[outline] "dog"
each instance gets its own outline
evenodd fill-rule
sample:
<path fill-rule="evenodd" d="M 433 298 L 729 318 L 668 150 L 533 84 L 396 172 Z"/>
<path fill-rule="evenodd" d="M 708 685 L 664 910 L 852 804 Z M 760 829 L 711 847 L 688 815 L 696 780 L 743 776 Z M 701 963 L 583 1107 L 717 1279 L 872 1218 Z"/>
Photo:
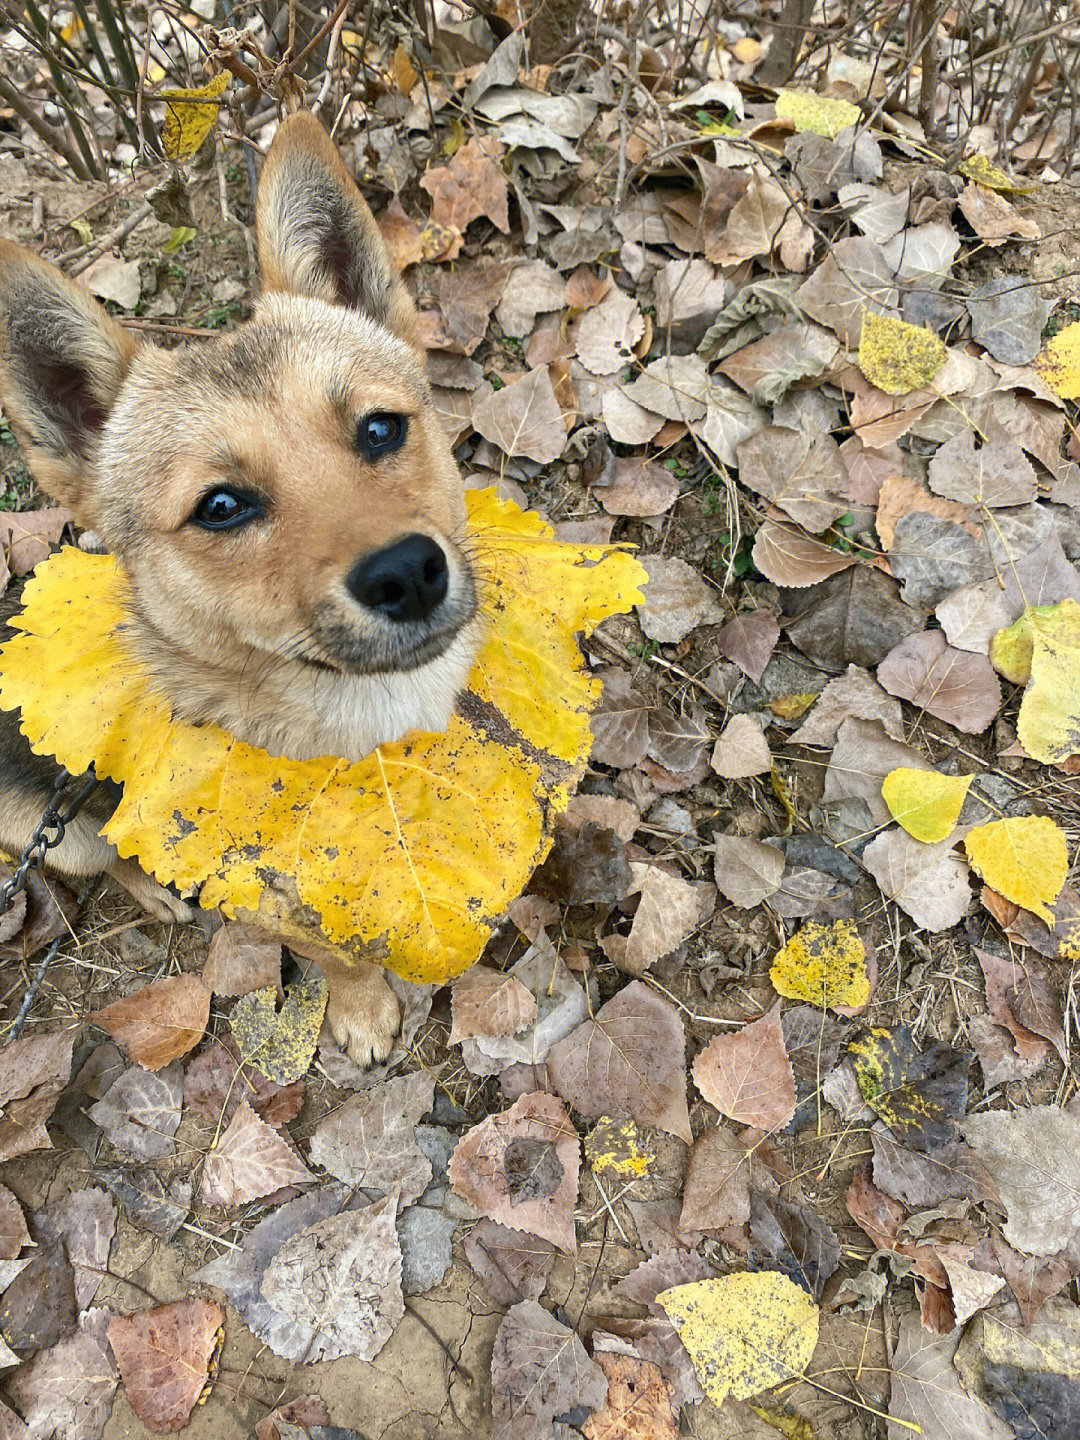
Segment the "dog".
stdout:
<path fill-rule="evenodd" d="M 243 741 L 292 760 L 328 755 L 354 761 L 411 730 L 445 730 L 481 638 L 476 580 L 464 547 L 464 486 L 429 391 L 415 308 L 365 202 L 319 119 L 302 111 L 286 119 L 275 135 L 259 183 L 256 226 L 262 289 L 251 318 L 231 334 L 168 351 L 137 340 L 59 269 L 14 244 L 0 241 L 0 400 L 36 481 L 120 558 L 131 583 L 130 644 L 178 718 L 221 726 Z M 329 979 L 328 1019 L 337 1040 L 360 1065 L 386 1058 L 399 1025 L 399 1005 L 380 966 L 346 963 L 312 950 Z M 99 833 L 118 801 L 117 787 L 103 785 L 49 857 L 52 869 L 71 880 L 106 872 L 159 920 L 189 920 L 190 907 L 117 852 Z M 41 816 L 57 774 L 55 764 L 31 753 L 12 714 L 0 713 L 0 847 L 18 855 Z"/>

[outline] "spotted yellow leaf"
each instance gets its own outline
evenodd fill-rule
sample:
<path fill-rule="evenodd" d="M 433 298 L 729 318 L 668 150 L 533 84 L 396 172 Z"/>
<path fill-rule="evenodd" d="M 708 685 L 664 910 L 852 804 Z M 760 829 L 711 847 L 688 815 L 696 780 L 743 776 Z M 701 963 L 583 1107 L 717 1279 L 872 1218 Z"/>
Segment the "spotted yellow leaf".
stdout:
<path fill-rule="evenodd" d="M 854 922 L 850 920 L 839 920 L 826 925 L 812 920 L 801 927 L 778 952 L 769 973 L 774 987 L 781 995 L 825 1008 L 840 1006 L 861 1009 L 869 1001 L 870 989 L 865 945 Z"/>
<path fill-rule="evenodd" d="M 659 1293 L 655 1299 L 668 1315 L 691 1359 L 701 1385 L 713 1403 L 720 1407 L 729 1394 L 743 1401 L 786 1380 L 802 1375 L 814 1354 L 819 1332 L 819 1309 L 806 1290 L 781 1273 L 766 1271 L 737 1273 L 672 1287 Z"/>
<path fill-rule="evenodd" d="M 290 1085 L 304 1076 L 313 1061 L 327 1003 L 328 989 L 325 982 L 312 980 L 288 986 L 281 1009 L 277 1009 L 277 987 L 273 985 L 241 996 L 233 1010 L 230 1025 L 242 1058 L 253 1065 L 277 1085 Z"/>
<path fill-rule="evenodd" d="M 992 162 L 986 155 L 976 153 L 961 160 L 958 166 L 959 172 L 969 179 L 990 189 L 1013 194 L 1029 194 L 1034 192 L 1036 186 L 1016 181 L 1009 176 L 1007 172 Z"/>
<path fill-rule="evenodd" d="M 889 772 L 882 785 L 882 794 L 892 816 L 902 828 L 916 840 L 933 843 L 945 840 L 954 830 L 973 776 L 947 776 L 937 772 L 901 767 Z"/>
<path fill-rule="evenodd" d="M 859 367 L 869 382 L 889 395 L 904 394 L 929 386 L 947 357 L 947 349 L 943 341 L 929 329 L 907 323 L 896 318 L 867 311 L 863 317 L 858 359 Z"/>
<path fill-rule="evenodd" d="M 1048 341 L 1044 350 L 1036 359 L 1035 364 L 1046 384 L 1062 399 L 1080 399 L 1080 320 L 1063 327 Z"/>
<path fill-rule="evenodd" d="M 656 1149 L 648 1134 L 632 1120 L 625 1120 L 614 1117 L 601 1117 L 585 1141 L 586 1156 L 594 1173 L 600 1175 L 612 1175 L 620 1179 L 639 1179 L 649 1173 L 656 1160 Z"/>
<path fill-rule="evenodd" d="M 1064 884 L 1069 869 L 1065 834 L 1051 818 L 1042 816 L 1022 816 L 993 821 L 970 831 L 964 842 L 970 863 L 987 885 L 1007 899 L 1038 916 L 1052 929 L 1055 922 L 1052 907 Z"/>
<path fill-rule="evenodd" d="M 821 96 L 814 93 L 792 90 L 780 90 L 776 99 L 776 113 L 778 118 L 791 120 L 798 132 L 810 131 L 832 139 L 842 130 L 859 122 L 863 116 L 859 107 L 845 100 Z"/>
<path fill-rule="evenodd" d="M 999 673 L 1015 684 L 1026 684 L 1017 723 L 1017 735 L 1027 754 L 1045 764 L 1059 764 L 1080 751 L 1080 604 L 1072 598 L 1050 605 L 1029 607 L 1013 625 L 995 634 L 990 646 L 990 659 Z"/>
<path fill-rule="evenodd" d="M 213 127 L 218 113 L 218 106 L 213 102 L 221 98 L 229 83 L 229 73 L 223 70 L 202 86 L 159 91 L 155 98 L 166 103 L 166 113 L 161 132 L 162 147 L 171 160 L 182 160 L 191 157 L 201 146 Z"/>
<path fill-rule="evenodd" d="M 409 979 L 444 981 L 477 960 L 493 927 L 550 847 L 554 815 L 565 808 L 591 747 L 590 717 L 601 687 L 586 671 L 574 634 L 642 601 L 643 566 L 618 548 L 558 543 L 545 522 L 484 490 L 467 493 L 470 538 L 483 564 L 481 585 L 489 632 L 446 734 L 414 733 L 355 764 L 328 758 L 300 761 L 279 760 L 211 725 L 196 726 L 173 718 L 123 639 L 129 588 L 117 560 L 68 547 L 40 566 L 24 591 L 25 610 L 11 622 L 22 632 L 0 650 L 0 708 L 21 708 L 23 729 L 32 746 L 77 774 L 94 762 L 98 774 L 124 783 L 123 798 L 104 833 L 162 882 L 201 887 L 199 902 L 300 940 L 332 945 L 349 957 L 378 959 Z"/>

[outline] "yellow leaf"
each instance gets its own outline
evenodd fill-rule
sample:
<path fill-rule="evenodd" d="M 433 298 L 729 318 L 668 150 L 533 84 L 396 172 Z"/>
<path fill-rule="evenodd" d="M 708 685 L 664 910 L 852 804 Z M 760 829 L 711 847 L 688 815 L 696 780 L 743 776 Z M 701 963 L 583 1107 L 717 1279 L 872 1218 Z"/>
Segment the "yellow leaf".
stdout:
<path fill-rule="evenodd" d="M 277 987 L 271 986 L 245 994 L 238 1000 L 230 1018 L 232 1032 L 243 1060 L 252 1064 L 277 1085 L 290 1085 L 306 1074 L 314 1058 L 328 998 L 328 988 L 324 981 L 309 981 L 287 986 L 281 1010 L 277 1009 Z"/>
<path fill-rule="evenodd" d="M 1014 181 L 1004 170 L 997 166 L 984 154 L 975 154 L 963 159 L 958 166 L 959 172 L 969 179 L 990 189 L 1013 194 L 1031 194 L 1038 187 Z"/>
<path fill-rule="evenodd" d="M 971 830 L 964 843 L 971 864 L 985 882 L 1005 898 L 1040 917 L 1051 929 L 1054 925 L 1053 905 L 1064 884 L 1069 869 L 1065 834 L 1051 818 L 1039 816 L 1024 816 L 995 821 Z"/>
<path fill-rule="evenodd" d="M 869 1001 L 870 991 L 865 945 L 854 922 L 850 920 L 840 920 L 827 924 L 811 921 L 800 928 L 775 956 L 770 973 L 772 983 L 779 994 L 826 1008 L 840 1006 L 860 1009 Z"/>
<path fill-rule="evenodd" d="M 895 318 L 866 311 L 863 318 L 859 350 L 859 367 L 869 382 L 888 395 L 898 395 L 929 386 L 947 357 L 947 349 L 943 341 L 929 329 L 907 323 Z"/>
<path fill-rule="evenodd" d="M 1027 754 L 1044 764 L 1059 764 L 1080 751 L 1080 603 L 1070 598 L 1055 604 L 1031 607 L 1011 626 L 995 634 L 989 651 L 993 665 L 1014 684 L 1027 682 L 1017 722 L 1017 735 Z"/>
<path fill-rule="evenodd" d="M 483 608 L 491 628 L 447 733 L 415 733 L 355 764 L 324 758 L 302 762 L 277 759 L 216 727 L 176 721 L 123 641 L 129 587 L 117 561 L 67 547 L 39 567 L 23 592 L 25 611 L 11 622 L 23 632 L 0 650 L 0 708 L 21 708 L 23 730 L 33 747 L 77 773 L 94 763 L 99 775 L 123 782 L 124 796 L 104 833 L 163 882 L 202 887 L 199 903 L 308 942 L 333 945 L 348 958 L 377 958 L 409 979 L 445 981 L 477 960 L 498 918 L 549 850 L 554 816 L 565 808 L 591 748 L 590 715 L 601 689 L 585 669 L 575 635 L 642 601 L 643 566 L 616 548 L 558 543 L 546 523 L 487 492 L 468 491 L 469 532 L 484 561 Z"/>
<path fill-rule="evenodd" d="M 1048 341 L 1044 350 L 1036 359 L 1035 364 L 1046 384 L 1062 399 L 1080 399 L 1080 320 L 1063 327 Z"/>
<path fill-rule="evenodd" d="M 621 1179 L 638 1179 L 649 1173 L 656 1159 L 656 1150 L 647 1133 L 632 1120 L 621 1120 L 616 1117 L 601 1117 L 587 1137 L 585 1143 L 586 1158 L 595 1174 L 611 1174 Z"/>
<path fill-rule="evenodd" d="M 933 843 L 945 840 L 954 830 L 973 776 L 947 776 L 937 772 L 901 767 L 889 772 L 882 784 L 882 795 L 894 819 L 916 840 Z"/>
<path fill-rule="evenodd" d="M 223 70 L 202 86 L 159 91 L 155 98 L 166 102 L 166 114 L 161 134 L 162 144 L 167 155 L 174 160 L 188 159 L 198 150 L 214 126 L 219 107 L 212 102 L 221 98 L 229 83 L 229 73 Z"/>
<path fill-rule="evenodd" d="M 730 1394 L 743 1401 L 786 1380 L 803 1374 L 813 1355 L 819 1332 L 819 1309 L 806 1291 L 778 1272 L 738 1273 L 668 1288 L 655 1297 L 677 1330 L 706 1394 L 719 1407 Z"/>
<path fill-rule="evenodd" d="M 845 100 L 821 96 L 814 93 L 791 90 L 779 90 L 776 100 L 776 117 L 791 120 L 799 132 L 810 131 L 832 139 L 842 130 L 859 122 L 863 116 L 859 107 Z"/>
<path fill-rule="evenodd" d="M 401 94 L 408 96 L 419 79 L 419 75 L 405 46 L 399 44 L 395 52 L 390 65 L 390 74 L 396 87 Z"/>

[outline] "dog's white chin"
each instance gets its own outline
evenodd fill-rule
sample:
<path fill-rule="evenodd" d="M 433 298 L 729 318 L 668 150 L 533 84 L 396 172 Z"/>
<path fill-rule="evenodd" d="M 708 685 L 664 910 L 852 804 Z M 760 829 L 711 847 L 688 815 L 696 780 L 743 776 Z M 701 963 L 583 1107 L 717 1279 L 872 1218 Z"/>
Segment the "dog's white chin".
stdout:
<path fill-rule="evenodd" d="M 389 744 L 414 731 L 443 732 L 448 727 L 458 694 L 464 689 L 478 646 L 479 628 L 476 622 L 464 627 L 442 654 L 413 670 L 366 675 L 352 675 L 307 668 L 281 687 L 280 706 L 273 717 L 247 715 L 236 729 L 241 738 L 284 758 L 299 760 L 330 756 L 357 762 L 381 745 Z"/>

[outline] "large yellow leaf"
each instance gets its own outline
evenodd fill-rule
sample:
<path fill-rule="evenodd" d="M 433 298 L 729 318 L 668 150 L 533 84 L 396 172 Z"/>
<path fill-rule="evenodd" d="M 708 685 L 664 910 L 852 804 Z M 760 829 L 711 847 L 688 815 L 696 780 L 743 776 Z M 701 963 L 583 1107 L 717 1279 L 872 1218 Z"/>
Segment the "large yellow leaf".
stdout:
<path fill-rule="evenodd" d="M 1014 624 L 998 632 L 991 641 L 990 658 L 996 669 L 1013 684 L 1027 683 L 1018 718 L 1017 735 L 1028 755 L 1042 763 L 1057 764 L 1080 752 L 1080 603 L 1070 598 L 1055 604 L 1029 607 Z"/>
<path fill-rule="evenodd" d="M 1040 816 L 1023 816 L 994 821 L 970 831 L 964 842 L 970 862 L 986 884 L 1010 901 L 1036 914 L 1052 929 L 1055 922 L 1052 906 L 1063 886 L 1069 870 L 1065 834 L 1051 818 Z"/>
<path fill-rule="evenodd" d="M 202 86 L 159 91 L 155 98 L 166 102 L 166 114 L 161 133 L 162 145 L 170 159 L 183 161 L 196 153 L 214 126 L 219 107 L 214 102 L 220 99 L 229 84 L 229 73 L 223 70 Z"/>
<path fill-rule="evenodd" d="M 789 1379 L 803 1374 L 818 1342 L 819 1309 L 808 1293 L 784 1275 L 767 1271 L 755 1273 L 738 1273 L 671 1287 L 655 1297 L 674 1325 L 709 1398 L 719 1407 L 730 1393 L 742 1401 Z"/>
<path fill-rule="evenodd" d="M 890 395 L 897 395 L 928 387 L 947 358 L 947 348 L 932 330 L 868 311 L 864 313 L 859 348 L 859 367 L 866 378 L 879 389 Z"/>
<path fill-rule="evenodd" d="M 890 772 L 882 783 L 882 794 L 891 814 L 901 827 L 916 840 L 931 843 L 943 841 L 953 832 L 963 806 L 973 776 L 946 776 L 935 771 L 900 767 Z"/>
<path fill-rule="evenodd" d="M 200 902 L 303 940 L 332 945 L 355 958 L 377 958 L 409 979 L 441 981 L 460 973 L 478 958 L 495 922 L 548 851 L 554 814 L 564 809 L 591 747 L 589 717 L 601 689 L 584 668 L 575 635 L 640 602 L 645 573 L 637 560 L 611 547 L 562 545 L 544 522 L 487 492 L 468 493 L 470 533 L 484 559 L 483 607 L 491 628 L 447 733 L 415 733 L 355 764 L 326 758 L 300 762 L 276 759 L 217 728 L 176 721 L 123 641 L 128 585 L 116 560 L 67 548 L 39 567 L 24 591 L 25 612 L 12 622 L 23 632 L 0 650 L 0 707 L 22 709 L 22 728 L 34 749 L 81 773 L 93 762 L 99 774 L 125 783 L 123 799 L 104 833 L 163 882 L 202 886 Z"/>
<path fill-rule="evenodd" d="M 840 920 L 826 924 L 811 920 L 801 927 L 776 954 L 770 972 L 772 983 L 779 994 L 825 1008 L 839 1006 L 861 1009 L 869 1001 L 870 989 L 865 945 L 855 923 L 850 920 Z"/>
<path fill-rule="evenodd" d="M 1080 322 L 1074 322 L 1060 329 L 1048 342 L 1044 350 L 1036 359 L 1036 366 L 1048 386 L 1063 400 L 1080 398 Z"/>

